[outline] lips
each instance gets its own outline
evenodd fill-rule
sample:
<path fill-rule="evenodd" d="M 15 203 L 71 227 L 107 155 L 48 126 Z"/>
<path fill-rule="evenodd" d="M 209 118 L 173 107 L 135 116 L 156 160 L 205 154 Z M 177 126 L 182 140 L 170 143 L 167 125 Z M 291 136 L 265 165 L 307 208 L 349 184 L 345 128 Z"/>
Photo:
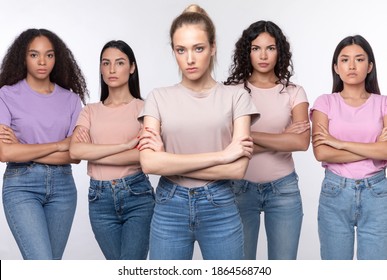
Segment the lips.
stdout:
<path fill-rule="evenodd" d="M 193 73 L 197 71 L 199 69 L 195 67 L 191 67 L 193 68 L 188 68 L 185 70 L 189 73 Z"/>

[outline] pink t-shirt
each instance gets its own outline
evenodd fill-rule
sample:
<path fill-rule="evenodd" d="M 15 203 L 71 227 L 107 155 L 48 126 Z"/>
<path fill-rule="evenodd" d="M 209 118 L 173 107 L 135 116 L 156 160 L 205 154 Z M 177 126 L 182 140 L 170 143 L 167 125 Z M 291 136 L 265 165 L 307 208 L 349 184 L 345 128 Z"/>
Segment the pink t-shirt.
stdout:
<path fill-rule="evenodd" d="M 207 92 L 203 93 L 198 93 L 190 90 L 180 84 L 169 87 L 155 89 L 148 95 L 143 111 L 140 115 L 140 117 L 148 115 L 158 119 L 161 123 L 161 134 L 164 144 L 165 150 L 170 153 L 181 154 L 192 154 L 214 152 L 222 150 L 232 142 L 233 121 L 239 117 L 246 115 L 252 115 L 252 123 L 258 118 L 259 114 L 246 90 L 232 86 L 226 86 L 218 82 L 214 87 Z M 189 187 L 195 187 L 205 185 L 208 181 L 195 179 L 179 176 L 170 176 L 169 179 L 182 186 Z"/>
<path fill-rule="evenodd" d="M 284 88 L 282 84 L 276 85 L 275 87 L 266 89 L 258 88 L 249 83 L 248 86 L 251 90 L 252 99 L 258 110 L 261 114 L 261 119 L 251 127 L 251 131 L 256 131 L 276 134 L 283 133 L 284 129 L 292 122 L 292 111 L 294 107 L 301 103 L 308 103 L 307 97 L 303 87 L 294 84 Z M 275 180 L 290 174 L 295 168 L 291 152 L 281 152 L 271 151 L 257 154 L 254 155 L 249 164 L 245 177 L 248 181 L 261 183 Z M 243 84 L 238 86 L 243 87 Z"/>
<path fill-rule="evenodd" d="M 124 143 L 136 137 L 141 129 L 141 125 L 137 118 L 139 113 L 143 107 L 144 101 L 138 99 L 134 99 L 129 103 L 115 108 L 107 107 L 101 102 L 86 105 L 83 109 L 78 119 L 77 124 L 86 127 L 90 132 L 92 143 L 97 144 L 117 144 Z M 135 173 L 141 170 L 140 164 L 127 165 L 123 166 L 104 165 L 88 162 L 88 175 L 92 178 L 98 180 L 109 180 L 122 178 Z"/>
<path fill-rule="evenodd" d="M 332 136 L 340 140 L 351 142 L 370 143 L 375 143 L 383 128 L 383 119 L 387 112 L 387 98 L 381 95 L 371 94 L 367 101 L 359 107 L 354 107 L 347 105 L 339 93 L 334 93 L 330 94 L 325 94 L 317 98 L 314 105 L 311 109 L 311 114 L 317 110 L 327 115 L 329 123 L 329 131 Z M 348 163 L 331 163 L 323 162 L 322 166 L 340 176 L 348 178 L 359 179 L 369 177 L 386 167 L 386 161 L 367 159 L 359 161 Z"/>

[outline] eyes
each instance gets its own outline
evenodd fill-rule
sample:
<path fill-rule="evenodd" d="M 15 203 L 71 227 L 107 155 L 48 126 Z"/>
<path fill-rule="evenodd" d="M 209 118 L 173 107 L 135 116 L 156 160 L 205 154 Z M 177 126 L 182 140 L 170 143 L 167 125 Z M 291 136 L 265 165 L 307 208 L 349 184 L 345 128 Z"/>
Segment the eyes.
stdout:
<path fill-rule="evenodd" d="M 258 46 L 253 45 L 251 48 L 251 52 L 256 52 L 262 50 L 262 48 Z M 267 47 L 266 46 L 266 50 L 272 52 L 276 51 L 277 50 L 276 46 L 272 45 Z"/>
<path fill-rule="evenodd" d="M 124 60 L 121 59 L 114 62 L 115 67 L 116 66 L 122 66 L 120 67 L 127 65 L 128 63 Z M 105 66 L 106 67 L 111 65 L 111 61 L 106 59 L 103 59 L 101 63 L 101 66 Z"/>
<path fill-rule="evenodd" d="M 29 57 L 33 59 L 39 58 L 41 56 L 39 52 L 34 51 L 30 51 L 28 54 Z M 44 55 L 49 59 L 51 59 L 55 58 L 55 53 L 53 52 L 49 52 Z"/>
<path fill-rule="evenodd" d="M 182 47 L 176 47 L 175 50 L 176 53 L 180 55 L 184 54 L 187 50 L 186 48 Z M 198 46 L 194 47 L 194 52 L 197 53 L 202 53 L 205 49 L 205 47 L 203 46 Z"/>
<path fill-rule="evenodd" d="M 349 58 L 341 58 L 339 61 L 343 63 L 349 62 L 350 61 Z M 355 61 L 358 62 L 363 62 L 367 60 L 364 58 L 355 58 Z"/>

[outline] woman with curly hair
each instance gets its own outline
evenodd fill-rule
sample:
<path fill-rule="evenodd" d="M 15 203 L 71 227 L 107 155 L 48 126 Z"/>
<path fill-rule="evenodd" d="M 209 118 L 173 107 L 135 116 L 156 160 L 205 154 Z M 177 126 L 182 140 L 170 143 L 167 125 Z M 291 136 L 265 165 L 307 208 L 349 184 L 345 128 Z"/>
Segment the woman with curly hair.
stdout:
<path fill-rule="evenodd" d="M 237 42 L 233 57 L 233 62 L 230 75 L 225 84 L 243 87 L 250 92 L 254 103 L 261 114 L 261 119 L 251 127 L 254 144 L 254 154 L 249 164 L 244 180 L 234 181 L 233 186 L 236 195 L 244 229 L 245 259 L 255 259 L 260 223 L 260 213 L 265 212 L 265 225 L 268 243 L 268 259 L 296 259 L 303 214 L 301 197 L 298 185 L 298 179 L 292 157 L 292 151 L 306 151 L 309 145 L 310 137 L 310 128 L 308 116 L 308 102 L 304 89 L 300 86 L 290 82 L 293 68 L 291 58 L 290 45 L 280 28 L 271 21 L 258 21 L 248 27 Z"/>
<path fill-rule="evenodd" d="M 3 183 L 3 202 L 6 218 L 24 259 L 61 259 L 67 242 L 76 208 L 77 194 L 70 163 L 76 163 L 80 161 L 72 161 L 69 155 L 69 147 L 72 133 L 82 106 L 88 93 L 85 80 L 71 52 L 60 38 L 51 31 L 43 29 L 28 29 L 20 34 L 9 48 L 1 66 L 0 85 L 0 160 L 7 163 Z"/>

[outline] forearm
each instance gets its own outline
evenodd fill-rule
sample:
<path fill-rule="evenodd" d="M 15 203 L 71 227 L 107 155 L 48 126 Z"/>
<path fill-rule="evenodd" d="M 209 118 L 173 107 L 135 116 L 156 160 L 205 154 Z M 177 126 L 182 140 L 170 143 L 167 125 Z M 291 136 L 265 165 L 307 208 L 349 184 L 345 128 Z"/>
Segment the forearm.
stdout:
<path fill-rule="evenodd" d="M 58 151 L 58 147 L 57 143 L 37 144 L 7 144 L 1 143 L 0 148 L 1 162 L 20 162 L 35 161 L 36 159 L 44 157 Z"/>
<path fill-rule="evenodd" d="M 97 144 L 76 142 L 76 143 L 72 142 L 70 148 L 70 154 L 71 158 L 79 160 L 97 161 L 103 158 L 111 156 L 125 151 L 129 149 L 128 145 L 126 143 L 120 144 Z"/>
<path fill-rule="evenodd" d="M 275 134 L 260 132 L 252 132 L 252 136 L 253 138 L 254 144 L 261 146 L 269 150 L 281 152 L 307 151 L 310 141 L 310 131 L 308 130 L 300 134 L 290 133 Z"/>
<path fill-rule="evenodd" d="M 71 158 L 69 152 L 67 151 L 65 152 L 56 152 L 46 156 L 32 160 L 35 162 L 45 164 L 49 164 L 58 165 L 74 163 L 78 164 L 80 162 L 79 160 L 75 160 Z"/>
<path fill-rule="evenodd" d="M 219 152 L 198 154 L 175 154 L 164 152 L 155 152 L 149 149 L 147 149 L 140 152 L 140 160 L 143 171 L 148 174 L 153 174 L 165 176 L 179 175 L 195 171 L 217 165 L 223 164 L 223 160 Z"/>
<path fill-rule="evenodd" d="M 259 145 L 255 144 L 254 143 L 253 150 L 253 154 L 257 154 L 265 152 L 270 151 L 269 149 Z"/>
<path fill-rule="evenodd" d="M 371 159 L 378 160 L 387 160 L 387 142 L 366 143 L 352 142 L 343 142 L 342 150 L 349 151 L 347 152 L 355 153 L 360 156 Z"/>
<path fill-rule="evenodd" d="M 313 148 L 314 154 L 316 159 L 321 162 L 338 163 L 347 163 L 354 162 L 366 159 L 366 157 L 361 156 L 361 155 L 344 150 L 339 150 L 334 148 L 327 145 L 321 145 Z"/>
<path fill-rule="evenodd" d="M 207 180 L 211 180 L 234 179 L 243 179 L 248 166 L 249 158 L 243 157 L 231 163 L 214 166 L 207 168 L 195 171 L 182 174 L 182 176 L 198 179 Z"/>
<path fill-rule="evenodd" d="M 136 149 L 131 149 L 133 150 L 128 150 L 112 155 L 101 158 L 97 160 L 91 161 L 94 163 L 105 165 L 113 165 L 118 166 L 129 165 L 138 164 L 140 160 L 139 151 Z"/>

